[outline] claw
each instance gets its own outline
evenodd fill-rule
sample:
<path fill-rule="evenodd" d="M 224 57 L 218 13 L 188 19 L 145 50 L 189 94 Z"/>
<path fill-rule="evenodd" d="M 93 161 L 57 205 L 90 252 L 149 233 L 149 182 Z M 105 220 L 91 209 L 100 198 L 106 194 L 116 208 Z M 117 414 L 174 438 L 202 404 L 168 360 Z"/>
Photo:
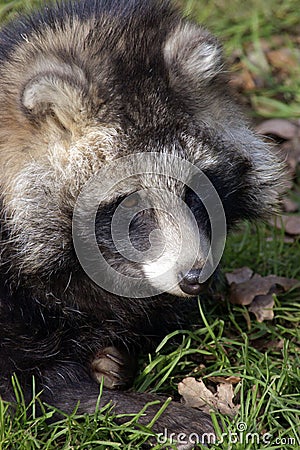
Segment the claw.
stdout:
<path fill-rule="evenodd" d="M 121 366 L 124 366 L 124 362 L 122 360 L 115 356 L 110 354 L 105 354 L 105 356 L 117 364 Z"/>
<path fill-rule="evenodd" d="M 122 376 L 118 373 L 114 371 L 111 370 L 110 373 L 112 375 L 118 379 L 122 379 Z"/>

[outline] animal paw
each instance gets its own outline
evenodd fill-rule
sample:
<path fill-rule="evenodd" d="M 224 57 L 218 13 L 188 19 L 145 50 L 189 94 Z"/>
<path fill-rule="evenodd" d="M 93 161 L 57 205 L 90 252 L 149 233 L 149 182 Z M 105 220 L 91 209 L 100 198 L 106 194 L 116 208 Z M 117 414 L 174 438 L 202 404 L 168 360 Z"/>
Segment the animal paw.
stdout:
<path fill-rule="evenodd" d="M 130 385 L 133 380 L 135 371 L 135 365 L 133 359 L 129 353 L 124 350 L 120 350 L 113 346 L 111 346 L 100 350 L 95 356 L 91 363 L 92 378 L 100 384 L 103 380 L 104 387 L 111 389 L 122 389 Z"/>

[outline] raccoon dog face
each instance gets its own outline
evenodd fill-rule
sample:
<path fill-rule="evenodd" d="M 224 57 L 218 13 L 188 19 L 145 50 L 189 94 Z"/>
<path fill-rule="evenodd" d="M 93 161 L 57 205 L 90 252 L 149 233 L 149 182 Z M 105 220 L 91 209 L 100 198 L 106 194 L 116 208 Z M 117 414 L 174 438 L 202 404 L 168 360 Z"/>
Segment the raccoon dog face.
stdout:
<path fill-rule="evenodd" d="M 165 2 L 150 1 L 108 2 L 82 0 L 76 4 L 66 3 L 63 8 L 50 10 L 27 21 L 22 21 L 2 32 L 0 83 L 0 159 L 2 202 L 2 214 L 5 219 L 3 262 L 9 269 L 12 286 L 21 281 L 32 286 L 32 280 L 51 284 L 61 276 L 70 281 L 63 291 L 71 290 L 74 277 L 83 277 L 81 266 L 94 278 L 100 271 L 111 280 L 111 291 L 125 296 L 128 283 L 147 297 L 164 291 L 178 296 L 195 295 L 201 291 L 201 274 L 205 266 L 212 268 L 217 265 L 222 244 L 213 229 L 212 217 L 224 233 L 224 218 L 229 227 L 241 218 L 256 219 L 271 212 L 282 189 L 282 168 L 273 152 L 248 129 L 231 97 L 220 44 L 206 30 L 182 18 Z M 98 266 L 94 255 L 95 243 L 102 256 L 102 267 Z M 74 209 L 73 233 L 78 244 L 75 255 L 72 234 L 72 221 Z M 213 238 L 216 242 L 217 255 L 210 249 Z M 105 263 L 115 271 L 113 276 L 105 271 Z"/>

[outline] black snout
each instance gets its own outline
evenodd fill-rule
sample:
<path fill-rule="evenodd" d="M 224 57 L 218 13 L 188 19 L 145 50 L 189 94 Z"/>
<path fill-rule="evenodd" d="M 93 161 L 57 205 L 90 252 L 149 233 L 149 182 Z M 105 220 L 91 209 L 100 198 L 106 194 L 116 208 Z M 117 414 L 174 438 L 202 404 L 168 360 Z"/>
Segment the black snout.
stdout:
<path fill-rule="evenodd" d="M 201 292 L 203 291 L 203 286 L 199 281 L 199 280 L 201 273 L 201 269 L 192 269 L 182 277 L 182 275 L 183 274 L 180 274 L 181 280 L 179 283 L 179 285 L 182 291 L 187 294 L 192 295 L 197 295 Z"/>

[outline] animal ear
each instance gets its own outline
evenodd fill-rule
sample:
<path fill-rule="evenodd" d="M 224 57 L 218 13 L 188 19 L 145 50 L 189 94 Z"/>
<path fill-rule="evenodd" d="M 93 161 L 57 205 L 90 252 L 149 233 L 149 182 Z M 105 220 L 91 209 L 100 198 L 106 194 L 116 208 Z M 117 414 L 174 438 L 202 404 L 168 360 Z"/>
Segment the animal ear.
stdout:
<path fill-rule="evenodd" d="M 218 40 L 203 28 L 190 23 L 181 23 L 170 35 L 167 39 L 164 49 L 164 55 L 165 61 L 169 70 L 171 80 L 173 79 L 185 77 L 197 83 L 206 83 L 222 71 L 224 62 L 222 48 Z"/>
<path fill-rule="evenodd" d="M 80 76 L 76 72 L 66 71 L 57 72 L 54 70 L 38 74 L 28 81 L 23 90 L 21 98 L 22 105 L 29 113 L 33 115 L 36 120 L 41 120 L 46 117 L 55 117 L 62 125 L 65 129 L 70 129 L 74 123 L 78 122 L 85 109 L 85 99 L 87 92 L 85 78 L 80 70 Z"/>

